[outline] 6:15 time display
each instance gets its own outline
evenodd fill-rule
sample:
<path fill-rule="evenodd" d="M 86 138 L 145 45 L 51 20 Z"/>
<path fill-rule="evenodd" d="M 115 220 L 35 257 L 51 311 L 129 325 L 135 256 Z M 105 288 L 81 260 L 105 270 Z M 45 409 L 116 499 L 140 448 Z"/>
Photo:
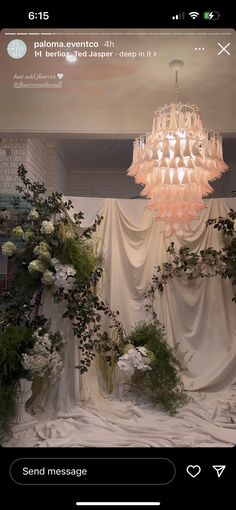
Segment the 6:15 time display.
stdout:
<path fill-rule="evenodd" d="M 33 11 L 28 13 L 28 18 L 31 20 L 48 20 L 49 18 L 49 13 L 48 11 L 44 12 L 33 12 Z"/>

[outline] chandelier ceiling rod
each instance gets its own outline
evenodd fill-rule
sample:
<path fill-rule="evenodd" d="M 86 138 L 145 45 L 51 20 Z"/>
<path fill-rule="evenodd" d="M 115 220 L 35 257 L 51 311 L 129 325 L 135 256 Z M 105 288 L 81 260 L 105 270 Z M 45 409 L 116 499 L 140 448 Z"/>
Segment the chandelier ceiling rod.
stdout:
<path fill-rule="evenodd" d="M 179 73 L 180 69 L 182 69 L 184 65 L 184 63 L 182 60 L 178 60 L 176 59 L 171 61 L 170 60 L 169 65 L 170 69 L 174 71 L 175 75 L 175 98 L 177 104 L 179 101 Z"/>

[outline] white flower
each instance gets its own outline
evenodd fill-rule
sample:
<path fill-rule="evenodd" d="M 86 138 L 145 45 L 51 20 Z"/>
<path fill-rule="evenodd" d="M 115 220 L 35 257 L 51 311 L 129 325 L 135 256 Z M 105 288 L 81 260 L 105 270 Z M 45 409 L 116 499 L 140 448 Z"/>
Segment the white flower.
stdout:
<path fill-rule="evenodd" d="M 51 256 L 49 250 L 49 246 L 48 244 L 44 242 L 40 242 L 39 245 L 38 245 L 34 248 L 33 253 L 37 256 L 42 259 L 50 260 Z"/>
<path fill-rule="evenodd" d="M 17 239 L 23 239 L 24 237 L 24 232 L 21 226 L 19 226 L 15 227 L 12 231 L 12 235 Z"/>
<path fill-rule="evenodd" d="M 151 370 L 150 364 L 150 360 L 147 356 L 148 352 L 146 348 L 144 347 L 137 347 L 139 348 L 135 348 L 129 349 L 128 353 L 125 354 L 119 358 L 118 363 L 119 368 L 129 373 L 130 377 L 134 373 L 135 369 L 141 370 L 142 371 L 146 371 Z"/>
<path fill-rule="evenodd" d="M 61 375 L 63 367 L 63 363 L 61 353 L 57 351 L 53 345 L 49 334 L 47 333 L 41 336 L 39 334 L 41 330 L 39 328 L 34 334 L 35 343 L 29 354 L 22 354 L 22 364 L 25 370 L 29 370 L 33 376 L 39 377 L 43 377 L 47 375 L 52 381 L 54 383 L 59 376 Z"/>
<path fill-rule="evenodd" d="M 40 231 L 43 234 L 51 234 L 54 230 L 54 226 L 52 222 L 50 221 L 45 221 L 47 220 L 43 221 L 41 225 L 42 225 Z"/>
<path fill-rule="evenodd" d="M 147 356 L 148 352 L 146 348 L 141 346 L 142 347 L 137 347 L 137 349 L 143 356 Z"/>
<path fill-rule="evenodd" d="M 41 261 L 36 259 L 36 260 L 31 261 L 28 266 L 28 270 L 30 273 L 39 272 L 43 273 L 45 271 L 45 267 Z"/>
<path fill-rule="evenodd" d="M 39 214 L 36 209 L 32 209 L 29 214 L 28 216 L 28 220 L 32 220 L 33 221 L 38 219 L 39 218 Z"/>
<path fill-rule="evenodd" d="M 69 265 L 56 264 L 55 267 L 56 272 L 55 276 L 56 278 L 55 282 L 55 286 L 59 288 L 64 288 L 65 290 L 69 290 L 73 288 L 75 280 L 74 277 L 76 273 L 76 271 L 74 267 Z"/>
<path fill-rule="evenodd" d="M 34 235 L 34 233 L 30 230 L 29 229 L 25 231 L 24 236 L 24 240 L 28 241 L 32 239 Z"/>
<path fill-rule="evenodd" d="M 50 262 L 51 262 L 52 267 L 53 266 L 57 266 L 56 265 L 60 264 L 60 262 L 57 258 L 53 257 Z"/>
<path fill-rule="evenodd" d="M 43 276 L 41 280 L 42 283 L 46 285 L 52 285 L 55 281 L 55 276 L 53 272 L 49 270 L 46 270 L 43 274 Z"/>
<path fill-rule="evenodd" d="M 44 252 L 49 250 L 49 246 L 48 243 L 44 242 L 40 242 L 39 245 L 37 245 L 34 249 L 34 254 L 38 255 L 42 252 L 44 251 Z"/>
<path fill-rule="evenodd" d="M 17 249 L 16 245 L 12 242 L 10 241 L 8 241 L 2 245 L 2 254 L 6 256 L 11 257 L 17 250 Z"/>

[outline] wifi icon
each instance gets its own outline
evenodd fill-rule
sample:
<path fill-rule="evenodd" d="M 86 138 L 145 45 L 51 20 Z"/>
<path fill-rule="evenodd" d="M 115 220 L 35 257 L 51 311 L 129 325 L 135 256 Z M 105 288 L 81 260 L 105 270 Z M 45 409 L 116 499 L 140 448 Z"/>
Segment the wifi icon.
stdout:
<path fill-rule="evenodd" d="M 190 11 L 189 15 L 193 20 L 197 18 L 198 17 L 200 13 L 195 11 L 191 12 Z"/>

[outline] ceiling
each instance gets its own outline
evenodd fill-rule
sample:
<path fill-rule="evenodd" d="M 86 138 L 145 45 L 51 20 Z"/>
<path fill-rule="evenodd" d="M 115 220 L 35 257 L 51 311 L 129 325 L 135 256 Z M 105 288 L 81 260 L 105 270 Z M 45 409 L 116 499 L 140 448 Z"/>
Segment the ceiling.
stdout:
<path fill-rule="evenodd" d="M 18 37 L 27 43 L 28 49 L 25 58 L 16 60 L 9 57 L 6 50 L 8 42 L 13 38 L 1 32 L 0 56 L 2 72 L 0 80 L 0 106 L 1 110 L 0 129 L 1 133 L 30 133 L 34 135 L 47 136 L 51 135 L 93 138 L 130 138 L 151 129 L 153 112 L 157 107 L 170 102 L 175 98 L 174 85 L 174 76 L 168 65 L 169 61 L 176 58 L 184 60 L 184 67 L 180 74 L 180 99 L 185 102 L 197 104 L 201 110 L 205 126 L 233 137 L 236 133 L 236 97 L 235 32 L 228 30 L 217 31 L 191 30 L 153 30 L 87 31 L 80 30 L 80 34 L 67 30 L 66 36 L 60 31 L 55 31 L 54 35 L 22 35 L 20 30 Z M 63 57 L 46 57 L 45 52 L 58 51 L 54 48 L 42 48 L 42 58 L 35 57 L 33 45 L 36 41 L 44 44 L 62 40 L 64 45 L 69 41 L 86 41 L 99 42 L 99 51 L 113 53 L 111 57 L 97 58 L 88 55 L 97 48 L 79 49 L 82 53 L 87 52 L 87 56 L 80 56 L 76 63 L 70 63 Z M 33 83 L 33 79 L 27 77 L 37 74 L 47 78 L 38 78 L 36 82 L 62 83 L 61 88 L 26 88 L 13 86 L 13 82 L 22 83 Z M 220 49 L 228 44 L 227 52 Z M 108 41 L 115 46 L 104 46 Z M 63 79 L 56 78 L 63 73 Z"/>

